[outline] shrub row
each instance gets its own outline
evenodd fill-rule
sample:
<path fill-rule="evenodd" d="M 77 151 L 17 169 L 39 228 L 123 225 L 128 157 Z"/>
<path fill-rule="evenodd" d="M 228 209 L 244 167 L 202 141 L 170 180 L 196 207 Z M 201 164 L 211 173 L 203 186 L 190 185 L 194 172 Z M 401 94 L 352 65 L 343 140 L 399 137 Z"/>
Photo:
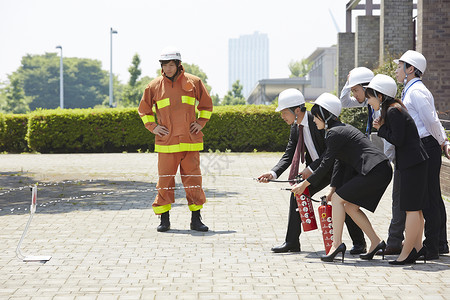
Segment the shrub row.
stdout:
<path fill-rule="evenodd" d="M 0 150 L 15 153 L 34 151 L 42 153 L 68 153 L 123 152 L 154 151 L 154 136 L 144 127 L 135 107 L 124 109 L 94 109 L 38 110 L 26 115 L 0 115 Z M 238 106 L 216 106 L 210 120 L 203 130 L 205 151 L 210 150 L 217 150 L 224 151 L 228 149 L 234 152 L 265 151 L 284 151 L 289 135 L 289 126 L 280 118 L 280 114 L 274 111 L 274 106 L 267 106 L 242 105 Z M 342 118 L 345 123 L 350 123 L 361 129 L 365 128 L 365 121 L 368 114 L 362 109 L 352 109 L 343 111 Z"/>
<path fill-rule="evenodd" d="M 0 113 L 0 151 L 4 152 L 3 151 L 15 153 L 29 152 L 30 150 L 27 144 L 26 137 L 28 122 L 29 115 L 19 114 L 11 114 L 1 115 Z"/>

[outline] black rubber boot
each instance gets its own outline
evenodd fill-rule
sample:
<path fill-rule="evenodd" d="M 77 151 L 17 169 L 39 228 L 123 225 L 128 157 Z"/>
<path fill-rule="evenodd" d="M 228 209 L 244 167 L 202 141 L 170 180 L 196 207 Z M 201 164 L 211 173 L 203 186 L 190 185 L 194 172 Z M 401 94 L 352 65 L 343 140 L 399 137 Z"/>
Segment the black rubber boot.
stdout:
<path fill-rule="evenodd" d="M 191 223 L 190 226 L 191 230 L 193 230 L 205 232 L 209 230 L 209 228 L 201 222 L 201 219 L 200 210 L 196 211 L 192 211 Z"/>
<path fill-rule="evenodd" d="M 166 212 L 160 215 L 161 222 L 159 226 L 157 227 L 157 231 L 160 232 L 165 232 L 169 230 L 170 228 L 169 211 Z"/>

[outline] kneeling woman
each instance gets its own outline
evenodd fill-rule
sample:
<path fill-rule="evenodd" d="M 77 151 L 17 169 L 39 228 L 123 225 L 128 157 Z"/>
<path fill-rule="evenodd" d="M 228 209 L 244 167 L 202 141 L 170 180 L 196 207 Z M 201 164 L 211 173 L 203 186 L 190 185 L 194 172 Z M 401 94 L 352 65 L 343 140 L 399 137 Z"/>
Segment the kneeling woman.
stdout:
<path fill-rule="evenodd" d="M 426 248 L 422 245 L 422 241 L 424 226 L 424 217 L 421 210 L 426 207 L 428 202 L 427 191 L 427 180 L 428 156 L 419 136 L 417 128 L 414 121 L 408 113 L 405 107 L 401 101 L 395 98 L 397 87 L 395 80 L 386 75 L 378 74 L 372 80 L 368 86 L 365 93 L 370 105 L 377 110 L 381 107 L 381 117 L 374 121 L 374 127 L 378 129 L 378 135 L 384 138 L 395 146 L 395 157 L 396 161 L 395 166 L 400 172 L 400 210 L 406 211 L 405 234 L 404 244 L 401 252 L 397 260 L 388 262 L 391 264 L 402 265 L 412 263 L 421 256 L 426 257 Z"/>
<path fill-rule="evenodd" d="M 331 182 L 331 192 L 327 197 L 332 203 L 333 243 L 328 255 L 321 256 L 322 261 L 332 261 L 338 253 L 342 253 L 342 262 L 347 247 L 342 242 L 342 235 L 346 212 L 369 238 L 371 243 L 368 253 L 359 255 L 361 259 L 372 259 L 377 251 L 381 250 L 383 254 L 386 245 L 375 232 L 369 220 L 360 207 L 374 212 L 392 177 L 392 169 L 387 157 L 362 133 L 351 125 L 343 124 L 338 120 L 341 110 L 341 101 L 335 96 L 327 92 L 318 97 L 311 111 L 318 129 L 326 129 L 326 150 L 322 157 L 322 161 L 320 165 L 308 179 L 294 186 L 292 192 L 299 194 L 303 192 L 306 187 L 320 180 L 330 169 L 334 167 Z M 350 169 L 353 176 L 343 176 L 348 174 Z"/>

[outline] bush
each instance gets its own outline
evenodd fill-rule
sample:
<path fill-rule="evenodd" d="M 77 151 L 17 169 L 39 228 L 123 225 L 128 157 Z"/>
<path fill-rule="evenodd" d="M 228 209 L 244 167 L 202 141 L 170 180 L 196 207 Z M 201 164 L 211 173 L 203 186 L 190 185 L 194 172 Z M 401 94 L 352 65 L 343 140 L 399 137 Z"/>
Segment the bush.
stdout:
<path fill-rule="evenodd" d="M 352 125 L 364 133 L 366 132 L 366 130 L 368 115 L 367 107 L 357 107 L 353 108 L 343 108 L 340 117 L 341 122 Z M 375 127 L 374 129 L 373 127 L 372 131 L 376 131 Z"/>
<path fill-rule="evenodd" d="M 154 150 L 154 137 L 144 126 L 135 108 L 125 109 L 106 109 L 38 110 L 29 115 L 27 139 L 30 149 L 43 153 L 68 153 L 140 151 Z M 289 127 L 280 117 L 279 113 L 275 112 L 273 106 L 264 106 L 242 105 L 243 106 L 220 107 L 215 108 L 210 120 L 203 130 L 205 151 L 210 150 L 228 150 L 243 152 L 256 151 L 284 151 L 289 135 Z"/>
<path fill-rule="evenodd" d="M 238 152 L 263 151 L 284 151 L 288 140 L 290 131 L 289 127 L 281 118 L 279 113 L 275 111 L 275 107 L 262 105 L 237 105 L 235 106 L 223 106 L 215 107 L 210 120 L 202 131 L 205 135 L 204 142 L 205 149 L 225 151 L 227 149 Z"/>
<path fill-rule="evenodd" d="M 132 152 L 154 150 L 154 136 L 144 127 L 135 107 L 124 109 L 92 109 L 38 110 L 27 115 L 0 115 L 0 146 L 2 151 L 19 153 L 32 150 L 43 153 L 65 153 L 120 152 L 125 151 Z M 274 111 L 274 106 L 237 105 L 239 106 L 221 106 L 215 107 L 211 119 L 203 130 L 205 151 L 213 150 L 241 152 L 262 151 L 284 151 L 289 135 L 289 127 L 280 117 L 279 113 Z M 342 122 L 351 124 L 364 131 L 367 118 L 367 110 L 363 108 L 343 109 L 341 117 Z"/>
<path fill-rule="evenodd" d="M 28 125 L 28 119 L 29 115 L 23 114 L 6 114 L 4 117 L 5 129 L 4 133 L 1 135 L 0 150 L 13 153 L 18 153 L 27 152 L 31 150 L 27 147 L 26 136 Z"/>
<path fill-rule="evenodd" d="M 122 109 L 92 109 L 38 110 L 26 115 L 0 115 L 0 146 L 2 151 L 13 152 L 35 151 L 43 153 L 57 153 L 130 152 L 154 150 L 154 136 L 144 126 L 135 108 L 126 108 Z M 274 106 L 236 105 L 238 106 L 216 106 L 210 120 L 202 131 L 205 135 L 204 142 L 204 151 L 213 150 L 240 152 L 263 151 L 284 151 L 286 145 L 289 138 L 289 127 L 281 118 Z M 367 108 L 352 108 L 342 110 L 341 119 L 344 123 L 351 124 L 364 132 L 367 118 Z"/>
<path fill-rule="evenodd" d="M 0 151 L 6 151 L 2 149 L 5 147 L 4 146 L 4 137 L 6 133 L 6 129 L 5 118 L 3 114 L 1 112 L 0 115 Z"/>
<path fill-rule="evenodd" d="M 27 137 L 28 145 L 32 150 L 44 153 L 63 153 L 110 152 L 114 152 L 146 150 L 153 150 L 154 144 L 154 140 L 152 134 L 146 130 L 135 108 L 129 108 L 127 109 L 98 109 L 50 110 L 38 110 L 30 114 Z"/>

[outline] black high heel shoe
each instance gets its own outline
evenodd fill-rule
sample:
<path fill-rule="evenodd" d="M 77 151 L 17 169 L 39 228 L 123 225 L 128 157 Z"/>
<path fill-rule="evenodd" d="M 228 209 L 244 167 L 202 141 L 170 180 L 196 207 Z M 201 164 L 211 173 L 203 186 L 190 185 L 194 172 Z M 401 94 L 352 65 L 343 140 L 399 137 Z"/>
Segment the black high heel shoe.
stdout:
<path fill-rule="evenodd" d="M 406 259 L 402 261 L 395 260 L 393 261 L 389 261 L 389 264 L 394 265 L 399 265 L 414 264 L 418 256 L 417 256 L 418 254 L 415 248 L 414 247 Z"/>
<path fill-rule="evenodd" d="M 338 248 L 336 248 L 334 252 L 328 255 L 325 255 L 321 256 L 321 260 L 327 262 L 333 262 L 333 261 L 337 254 L 341 253 L 342 251 L 342 262 L 344 262 L 344 255 L 346 251 L 346 246 L 343 242 L 342 244 L 340 244 Z"/>
<path fill-rule="evenodd" d="M 425 264 L 426 263 L 427 249 L 425 245 L 423 245 L 423 247 L 417 252 L 417 256 L 414 260 L 414 263 L 417 259 L 418 261 L 422 256 Z"/>
<path fill-rule="evenodd" d="M 360 257 L 361 259 L 366 260 L 372 260 L 375 254 L 380 250 L 381 250 L 382 259 L 384 260 L 384 254 L 386 247 L 386 243 L 383 241 L 376 246 L 374 250 L 365 254 L 361 254 Z"/>

